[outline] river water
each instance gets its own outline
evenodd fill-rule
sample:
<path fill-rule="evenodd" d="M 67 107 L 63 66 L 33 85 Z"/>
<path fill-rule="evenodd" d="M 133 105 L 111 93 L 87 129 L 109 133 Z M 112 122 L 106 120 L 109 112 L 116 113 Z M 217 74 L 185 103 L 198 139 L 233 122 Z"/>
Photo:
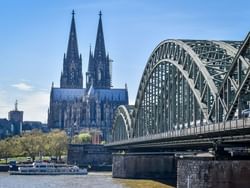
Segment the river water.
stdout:
<path fill-rule="evenodd" d="M 143 180 L 122 180 L 112 179 L 111 173 L 90 173 L 87 175 L 74 175 L 66 176 L 62 175 L 58 176 L 23 176 L 13 175 L 11 176 L 7 173 L 0 173 L 0 188 L 138 188 L 149 188 L 153 187 L 158 188 L 158 187 L 163 188 L 169 188 L 169 186 L 157 183 L 158 182 Z"/>

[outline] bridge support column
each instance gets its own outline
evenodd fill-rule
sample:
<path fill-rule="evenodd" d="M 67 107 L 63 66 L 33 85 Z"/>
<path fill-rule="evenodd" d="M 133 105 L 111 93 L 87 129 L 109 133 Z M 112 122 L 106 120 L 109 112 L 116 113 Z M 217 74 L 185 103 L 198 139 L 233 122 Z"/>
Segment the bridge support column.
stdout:
<path fill-rule="evenodd" d="M 221 188 L 231 188 L 235 187 L 244 188 L 249 188 L 250 184 L 250 160 L 212 160 L 196 158 L 191 158 L 189 159 L 179 159 L 177 167 L 177 188 L 214 188 L 212 187 Z"/>
<path fill-rule="evenodd" d="M 157 153 L 134 153 L 120 154 L 116 153 L 118 154 L 113 154 L 113 163 L 112 176 L 115 178 L 134 178 L 141 179 L 139 178 L 148 179 L 162 179 L 166 181 L 173 182 L 177 181 L 176 180 L 176 163 L 175 159 L 173 155 L 169 155 Z"/>

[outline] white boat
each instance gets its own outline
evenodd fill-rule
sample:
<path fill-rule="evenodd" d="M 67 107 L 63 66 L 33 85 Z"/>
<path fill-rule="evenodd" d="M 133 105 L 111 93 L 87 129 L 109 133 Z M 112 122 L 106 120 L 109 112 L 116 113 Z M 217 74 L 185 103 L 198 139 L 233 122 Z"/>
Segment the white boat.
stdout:
<path fill-rule="evenodd" d="M 88 174 L 87 169 L 81 169 L 77 166 L 68 166 L 70 165 L 62 166 L 57 166 L 53 163 L 38 162 L 34 162 L 32 166 L 33 167 L 18 167 L 18 170 L 16 171 L 9 171 L 9 174 L 12 175 L 84 175 Z"/>

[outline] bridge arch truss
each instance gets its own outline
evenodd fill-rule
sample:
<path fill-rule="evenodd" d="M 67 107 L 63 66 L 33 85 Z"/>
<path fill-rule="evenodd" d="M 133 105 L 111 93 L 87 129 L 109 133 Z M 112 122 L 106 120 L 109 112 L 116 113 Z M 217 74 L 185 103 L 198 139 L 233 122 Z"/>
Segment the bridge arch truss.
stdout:
<path fill-rule="evenodd" d="M 117 108 L 113 122 L 113 136 L 113 140 L 119 141 L 122 140 L 126 140 L 130 138 L 132 133 L 131 132 L 132 125 L 132 121 L 130 113 L 130 108 L 123 105 L 121 105 Z"/>
<path fill-rule="evenodd" d="M 199 126 L 205 124 L 230 120 L 234 118 L 236 112 L 241 115 L 241 111 L 247 107 L 247 101 L 250 101 L 249 87 L 250 79 L 250 51 L 249 47 L 250 41 L 249 33 L 243 42 L 237 41 L 220 41 L 198 40 L 166 40 L 160 43 L 152 53 L 147 63 L 142 76 L 138 91 L 132 116 L 128 116 L 125 112 L 124 117 L 131 119 L 130 137 L 138 137 L 157 134 L 169 131 L 182 129 Z M 114 123 L 114 130 L 119 125 Z M 113 135 L 115 140 L 119 139 Z"/>

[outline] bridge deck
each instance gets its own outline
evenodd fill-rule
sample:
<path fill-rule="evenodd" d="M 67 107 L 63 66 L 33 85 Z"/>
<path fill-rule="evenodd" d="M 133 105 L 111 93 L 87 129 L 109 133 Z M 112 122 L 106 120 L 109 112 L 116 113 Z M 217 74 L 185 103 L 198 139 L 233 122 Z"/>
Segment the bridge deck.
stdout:
<path fill-rule="evenodd" d="M 243 118 L 245 119 L 240 119 L 224 122 L 212 124 L 208 124 L 194 127 L 187 128 L 176 130 L 171 130 L 167 132 L 151 135 L 144 136 L 136 138 L 130 138 L 126 140 L 117 141 L 106 144 L 106 147 L 110 147 L 112 148 L 133 145 L 137 145 L 137 147 L 147 147 L 145 146 L 151 147 L 155 145 L 164 145 L 162 144 L 169 145 L 186 145 L 194 143 L 209 142 L 212 144 L 215 140 L 222 139 L 225 141 L 236 139 L 239 141 L 243 138 L 250 140 L 250 125 L 250 118 Z M 185 142 L 188 140 L 189 143 Z"/>

